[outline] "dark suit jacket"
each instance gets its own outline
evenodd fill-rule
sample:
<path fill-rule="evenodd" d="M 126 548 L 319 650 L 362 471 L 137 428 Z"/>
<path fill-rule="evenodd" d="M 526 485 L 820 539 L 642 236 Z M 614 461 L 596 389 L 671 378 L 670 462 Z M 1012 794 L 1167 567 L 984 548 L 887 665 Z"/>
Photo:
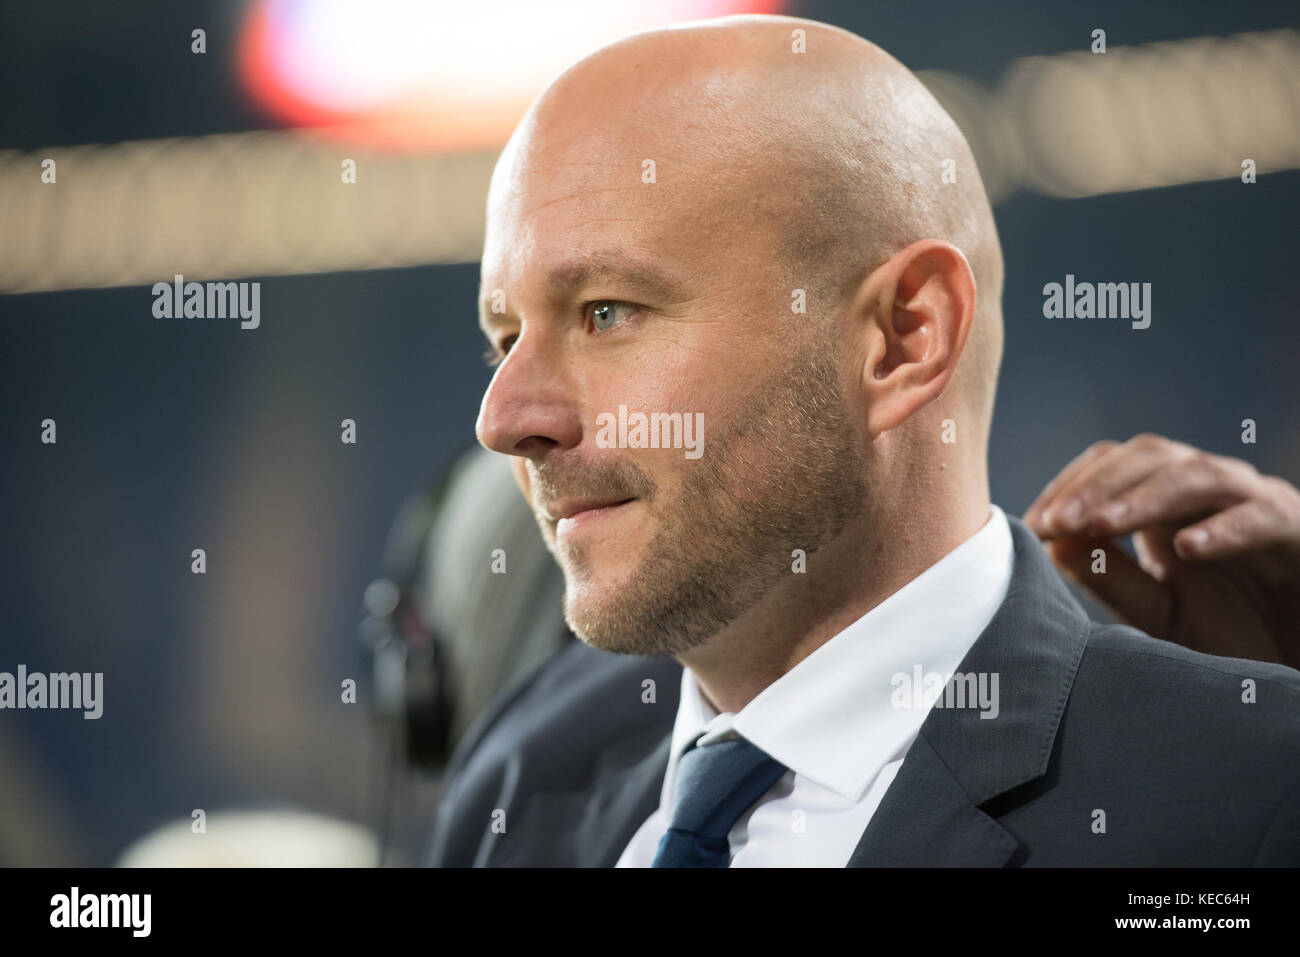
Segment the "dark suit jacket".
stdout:
<path fill-rule="evenodd" d="M 1196 653 L 1128 627 L 1094 623 L 1073 598 L 1033 534 L 1013 517 L 1014 567 L 1008 595 L 957 671 L 999 673 L 1000 715 L 982 720 L 976 708 L 933 708 L 852 855 L 850 866 L 1014 865 L 1205 866 L 1300 865 L 1300 672 L 1283 666 Z M 575 642 L 492 705 L 454 754 L 424 862 L 434 866 L 611 866 L 659 801 L 682 672 L 675 660 L 612 655 Z M 644 680 L 655 681 L 655 703 L 643 703 Z M 1253 682 L 1255 703 L 1242 700 Z"/>

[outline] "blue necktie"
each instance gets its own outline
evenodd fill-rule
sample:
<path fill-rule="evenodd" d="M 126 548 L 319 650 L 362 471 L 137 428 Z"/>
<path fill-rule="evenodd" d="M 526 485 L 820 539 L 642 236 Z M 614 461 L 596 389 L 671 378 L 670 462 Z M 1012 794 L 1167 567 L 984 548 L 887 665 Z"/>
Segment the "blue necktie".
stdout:
<path fill-rule="evenodd" d="M 784 775 L 788 768 L 745 739 L 737 737 L 697 746 L 698 738 L 682 756 L 677 764 L 672 816 L 669 828 L 661 839 L 652 867 L 728 867 L 730 863 L 729 833 L 739 818 Z"/>

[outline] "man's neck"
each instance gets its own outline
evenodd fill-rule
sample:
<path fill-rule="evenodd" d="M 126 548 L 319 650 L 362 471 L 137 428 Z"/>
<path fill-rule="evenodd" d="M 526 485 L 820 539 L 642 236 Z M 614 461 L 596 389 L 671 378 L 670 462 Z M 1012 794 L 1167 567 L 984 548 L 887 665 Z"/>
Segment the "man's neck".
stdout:
<path fill-rule="evenodd" d="M 832 542 L 808 557 L 806 573 L 791 575 L 740 618 L 708 642 L 676 657 L 682 665 L 691 669 L 702 692 L 718 712 L 737 712 L 767 687 L 824 644 L 978 532 L 990 518 L 988 496 L 978 496 L 964 506 L 941 515 L 939 508 L 886 518 L 865 518 L 871 529 L 851 526 Z"/>

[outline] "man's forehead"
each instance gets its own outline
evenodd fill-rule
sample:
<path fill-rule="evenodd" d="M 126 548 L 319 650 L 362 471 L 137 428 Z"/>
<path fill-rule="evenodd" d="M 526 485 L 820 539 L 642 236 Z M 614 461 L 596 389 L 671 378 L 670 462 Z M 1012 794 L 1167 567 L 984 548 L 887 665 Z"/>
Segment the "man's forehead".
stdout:
<path fill-rule="evenodd" d="M 674 181 L 688 180 L 696 174 L 696 161 L 679 146 L 660 142 L 658 134 L 635 137 L 613 127 L 586 128 L 558 137 L 548 136 L 544 144 L 527 143 L 503 153 L 492 178 L 487 207 L 488 227 L 513 226 L 545 216 L 552 207 L 561 206 L 550 214 L 561 219 L 572 212 L 564 207 L 579 204 L 583 211 L 602 208 L 652 208 L 672 199 L 672 195 L 655 197 L 649 187 L 660 185 L 665 167 L 671 167 Z"/>
<path fill-rule="evenodd" d="M 722 213 L 713 197 L 691 187 L 655 191 L 656 182 L 643 183 L 635 174 L 618 183 L 619 176 L 592 177 L 570 166 L 523 178 L 520 188 L 489 210 L 481 271 L 486 297 L 495 285 L 540 280 L 559 291 L 604 278 L 640 278 L 666 287 L 674 282 L 674 264 L 698 257 L 709 233 L 716 233 Z"/>
<path fill-rule="evenodd" d="M 771 233 L 784 217 L 777 214 L 777 194 L 791 191 L 778 157 L 748 149 L 750 135 L 736 117 L 701 125 L 698 116 L 648 110 L 606 113 L 589 108 L 565 112 L 556 102 L 521 125 L 498 161 L 489 194 L 481 275 L 480 320 L 492 321 L 492 297 L 501 290 L 509 301 L 511 287 L 566 292 L 580 280 L 622 279 L 658 294 L 681 291 L 683 281 L 723 268 L 722 261 L 747 254 L 755 262 L 771 252 Z"/>
<path fill-rule="evenodd" d="M 613 187 L 591 192 L 578 190 L 568 195 L 553 194 L 534 200 L 530 194 L 521 194 L 513 210 L 489 217 L 480 267 L 485 286 L 542 281 L 559 292 L 619 272 L 644 272 L 647 264 L 657 259 L 671 260 L 676 251 L 673 243 L 665 241 L 665 232 L 671 235 L 672 213 L 645 203 L 635 190 Z"/>
<path fill-rule="evenodd" d="M 558 83 L 512 135 L 494 170 L 488 196 L 488 215 L 530 214 L 554 203 L 615 193 L 618 204 L 632 204 L 639 200 L 665 208 L 677 200 L 698 201 L 721 189 L 736 166 L 753 167 L 762 161 L 751 148 L 752 124 L 747 121 L 752 103 L 721 102 L 716 92 L 688 98 L 687 89 L 659 90 L 666 80 L 648 81 L 639 74 L 636 82 L 613 78 L 595 85 L 593 77 Z"/>

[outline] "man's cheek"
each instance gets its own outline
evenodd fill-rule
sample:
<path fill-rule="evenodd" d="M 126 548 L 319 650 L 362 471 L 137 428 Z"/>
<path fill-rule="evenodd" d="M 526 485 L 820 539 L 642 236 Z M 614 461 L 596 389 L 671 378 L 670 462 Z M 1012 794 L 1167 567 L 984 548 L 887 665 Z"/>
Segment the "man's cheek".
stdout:
<path fill-rule="evenodd" d="M 677 511 L 683 484 L 689 473 L 698 463 L 684 458 L 684 448 L 666 448 L 641 451 L 637 454 L 636 463 L 654 482 L 652 502 L 646 504 L 651 514 L 659 516 L 671 515 Z"/>

